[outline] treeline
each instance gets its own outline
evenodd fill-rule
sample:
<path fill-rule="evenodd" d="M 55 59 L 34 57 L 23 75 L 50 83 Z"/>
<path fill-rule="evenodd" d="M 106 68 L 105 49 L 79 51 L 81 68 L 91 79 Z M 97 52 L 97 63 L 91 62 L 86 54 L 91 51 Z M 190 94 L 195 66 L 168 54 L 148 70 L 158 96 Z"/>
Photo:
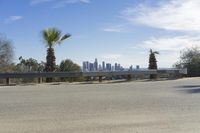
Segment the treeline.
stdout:
<path fill-rule="evenodd" d="M 184 50 L 182 50 L 180 54 L 180 58 L 178 62 L 176 63 L 175 63 L 174 67 L 178 68 L 179 69 L 187 68 L 188 72 L 187 76 L 190 77 L 196 77 L 200 76 L 200 48 L 198 47 L 191 47 L 193 48 L 188 48 Z"/>
<path fill-rule="evenodd" d="M 14 67 L 13 60 L 14 54 L 13 47 L 10 40 L 6 39 L 6 37 L 2 36 L 0 36 L 0 72 L 8 72 L 12 70 L 13 70 L 13 65 Z"/>

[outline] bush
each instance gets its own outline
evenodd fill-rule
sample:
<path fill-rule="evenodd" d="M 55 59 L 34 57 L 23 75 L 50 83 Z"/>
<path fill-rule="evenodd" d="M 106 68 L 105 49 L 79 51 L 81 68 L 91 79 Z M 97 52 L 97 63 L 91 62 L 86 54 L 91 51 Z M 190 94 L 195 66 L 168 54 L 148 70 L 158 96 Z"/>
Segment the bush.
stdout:
<path fill-rule="evenodd" d="M 59 68 L 60 72 L 80 72 L 81 70 L 80 66 L 69 59 L 65 59 L 67 60 L 63 60 L 60 64 L 60 67 Z M 84 78 L 83 77 L 80 77 L 76 78 L 61 78 L 61 81 L 66 81 L 71 82 L 75 81 L 79 82 L 84 80 Z"/>

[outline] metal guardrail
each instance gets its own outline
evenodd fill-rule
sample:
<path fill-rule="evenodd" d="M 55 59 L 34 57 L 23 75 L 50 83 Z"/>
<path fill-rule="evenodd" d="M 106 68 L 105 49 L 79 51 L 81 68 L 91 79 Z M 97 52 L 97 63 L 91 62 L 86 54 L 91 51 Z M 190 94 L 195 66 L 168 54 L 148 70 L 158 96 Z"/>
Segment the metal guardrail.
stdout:
<path fill-rule="evenodd" d="M 44 77 L 48 78 L 53 77 L 80 77 L 82 76 L 82 72 L 31 72 L 29 73 L 0 73 L 0 79 L 11 78 L 39 78 Z"/>
<path fill-rule="evenodd" d="M 21 73 L 0 73 L 0 79 L 6 79 L 7 84 L 11 83 L 10 82 L 10 78 L 39 78 L 38 82 L 39 81 L 40 82 L 43 77 L 49 78 L 54 77 L 58 77 L 62 78 L 63 77 L 67 78 L 80 77 L 99 77 L 100 82 L 102 79 L 102 77 L 121 76 L 140 75 L 147 75 L 154 74 L 158 75 L 163 74 L 173 74 L 180 75 L 187 74 L 187 69 L 174 69 L 172 70 L 143 70 L 125 71 L 112 71 L 94 72 L 39 72 Z"/>

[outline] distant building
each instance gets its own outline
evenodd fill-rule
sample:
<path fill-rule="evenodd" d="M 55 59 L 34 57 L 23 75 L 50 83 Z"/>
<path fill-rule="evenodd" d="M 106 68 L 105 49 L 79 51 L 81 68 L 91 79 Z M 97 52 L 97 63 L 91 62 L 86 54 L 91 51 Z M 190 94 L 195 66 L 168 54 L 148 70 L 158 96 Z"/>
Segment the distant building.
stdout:
<path fill-rule="evenodd" d="M 106 63 L 106 70 L 108 71 L 112 71 L 112 65 L 110 63 Z"/>
<path fill-rule="evenodd" d="M 86 69 L 88 72 L 90 68 L 89 65 L 89 61 L 86 61 Z"/>
<path fill-rule="evenodd" d="M 122 69 L 120 64 L 118 64 L 117 67 L 118 71 L 121 71 Z"/>
<path fill-rule="evenodd" d="M 83 62 L 83 70 L 84 72 L 88 70 L 85 69 L 87 69 L 86 62 Z"/>
<path fill-rule="evenodd" d="M 137 64 L 136 69 L 139 70 L 140 68 L 139 64 L 138 66 Z"/>
<path fill-rule="evenodd" d="M 89 71 L 92 71 L 90 72 L 94 71 L 94 64 L 93 63 L 89 63 Z"/>
<path fill-rule="evenodd" d="M 102 67 L 101 64 L 99 64 L 98 71 L 102 71 Z"/>
<path fill-rule="evenodd" d="M 105 68 L 105 62 L 103 60 L 102 65 L 102 69 L 104 72 Z"/>
<path fill-rule="evenodd" d="M 133 71 L 133 66 L 131 65 L 129 69 L 131 71 Z"/>
<path fill-rule="evenodd" d="M 98 61 L 96 57 L 94 64 L 94 71 L 98 71 Z"/>
<path fill-rule="evenodd" d="M 115 71 L 115 66 L 112 66 L 111 69 L 111 71 Z"/>
<path fill-rule="evenodd" d="M 90 70 L 89 62 L 88 61 L 84 61 L 83 64 L 83 68 L 82 68 L 84 72 L 86 72 Z"/>
<path fill-rule="evenodd" d="M 118 65 L 119 64 L 115 63 L 115 71 L 118 71 Z"/>

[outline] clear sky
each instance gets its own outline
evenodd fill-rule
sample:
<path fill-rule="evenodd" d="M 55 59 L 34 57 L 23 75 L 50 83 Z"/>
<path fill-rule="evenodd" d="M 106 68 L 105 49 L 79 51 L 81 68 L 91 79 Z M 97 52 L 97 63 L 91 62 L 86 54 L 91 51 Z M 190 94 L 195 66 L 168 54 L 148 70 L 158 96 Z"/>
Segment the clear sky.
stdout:
<path fill-rule="evenodd" d="M 34 58 L 40 61 L 45 61 L 46 53 L 46 48 L 41 36 L 41 31 L 46 28 L 52 27 L 56 27 L 64 33 L 69 33 L 72 35 L 70 39 L 66 40 L 61 46 L 55 46 L 55 50 L 58 64 L 62 60 L 68 58 L 81 65 L 83 61 L 87 60 L 92 61 L 96 58 L 98 58 L 100 62 L 104 60 L 111 63 L 118 62 L 127 67 L 131 65 L 139 65 L 143 67 L 148 67 L 148 55 L 149 49 L 157 50 L 161 53 L 157 57 L 159 67 L 170 67 L 178 60 L 180 51 L 185 48 L 200 45 L 200 36 L 198 36 L 200 31 L 200 0 L 0 0 L 0 33 L 6 35 L 8 39 L 11 39 L 15 48 L 16 62 L 19 56 L 25 58 Z"/>

